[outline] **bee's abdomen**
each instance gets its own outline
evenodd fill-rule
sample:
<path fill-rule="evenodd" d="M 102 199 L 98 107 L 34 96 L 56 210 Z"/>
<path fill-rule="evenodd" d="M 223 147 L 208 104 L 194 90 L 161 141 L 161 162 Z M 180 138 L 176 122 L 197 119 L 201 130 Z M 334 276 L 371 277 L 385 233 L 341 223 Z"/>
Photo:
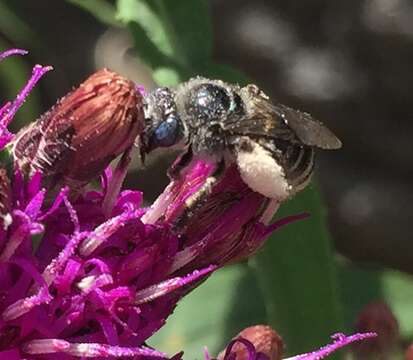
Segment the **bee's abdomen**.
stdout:
<path fill-rule="evenodd" d="M 294 192 L 300 191 L 307 186 L 311 178 L 314 168 L 314 150 L 312 147 L 296 145 L 297 144 L 291 144 L 288 148 L 284 156 L 283 165 L 286 176 L 287 181 L 292 187 Z"/>
<path fill-rule="evenodd" d="M 314 149 L 311 147 L 285 141 L 276 141 L 275 144 L 280 162 L 284 170 L 286 179 L 289 184 L 292 188 L 294 194 L 295 193 L 305 188 L 309 182 L 314 168 Z"/>

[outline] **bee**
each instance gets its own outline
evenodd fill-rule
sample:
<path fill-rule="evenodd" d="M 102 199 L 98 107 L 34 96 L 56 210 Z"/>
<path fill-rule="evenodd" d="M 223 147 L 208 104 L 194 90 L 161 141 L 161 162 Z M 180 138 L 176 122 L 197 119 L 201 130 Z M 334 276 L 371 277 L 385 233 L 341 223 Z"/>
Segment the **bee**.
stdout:
<path fill-rule="evenodd" d="M 253 190 L 268 198 L 282 202 L 304 188 L 309 183 L 314 167 L 314 148 L 337 149 L 341 147 L 341 142 L 328 128 L 307 113 L 293 109 L 281 104 L 274 104 L 265 93 L 253 84 L 243 87 L 201 77 L 195 77 L 173 89 L 165 87 L 156 89 L 147 95 L 144 100 L 145 129 L 140 137 L 140 145 L 142 158 L 156 148 L 169 147 L 180 147 L 186 150 L 170 171 L 170 177 L 178 177 L 194 158 L 205 158 L 215 163 L 215 170 L 203 187 L 194 195 L 190 202 L 194 203 L 210 191 L 211 187 L 220 177 L 229 164 L 236 163 L 242 179 Z"/>

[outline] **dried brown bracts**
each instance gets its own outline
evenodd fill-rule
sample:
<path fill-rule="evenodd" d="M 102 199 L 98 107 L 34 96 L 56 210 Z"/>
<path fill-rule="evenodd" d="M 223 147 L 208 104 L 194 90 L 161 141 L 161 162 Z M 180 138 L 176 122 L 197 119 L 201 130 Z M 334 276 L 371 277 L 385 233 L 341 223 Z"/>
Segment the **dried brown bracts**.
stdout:
<path fill-rule="evenodd" d="M 109 70 L 103 69 L 93 74 L 84 82 L 67 95 L 58 101 L 56 105 L 38 119 L 20 131 L 14 143 L 13 152 L 15 163 L 25 174 L 30 175 L 39 171 L 50 186 L 60 183 L 79 184 L 86 183 L 101 173 L 110 161 L 130 147 L 143 127 L 142 97 L 135 84 L 116 73 Z"/>

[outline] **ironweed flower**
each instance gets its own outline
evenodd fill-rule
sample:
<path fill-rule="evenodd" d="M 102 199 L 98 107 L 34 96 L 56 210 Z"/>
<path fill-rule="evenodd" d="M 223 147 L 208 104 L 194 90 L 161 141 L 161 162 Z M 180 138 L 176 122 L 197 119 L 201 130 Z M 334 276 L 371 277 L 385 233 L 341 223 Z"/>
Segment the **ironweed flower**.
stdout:
<path fill-rule="evenodd" d="M 185 254 L 184 259 L 188 263 L 184 269 L 189 270 L 194 268 L 194 263 L 198 266 L 205 266 L 212 263 L 220 266 L 237 261 L 253 254 L 260 248 L 270 233 L 282 226 L 294 221 L 307 217 L 307 213 L 286 217 L 267 226 L 279 204 L 277 201 L 272 202 L 263 196 L 253 191 L 243 182 L 235 165 L 226 169 L 222 178 L 213 189 L 206 202 L 190 216 L 190 221 L 180 221 L 182 215 L 186 210 L 186 200 L 199 189 L 206 180 L 213 170 L 213 164 L 203 160 L 197 160 L 191 164 L 188 170 L 179 178 L 173 180 L 142 218 L 144 222 L 154 224 L 161 222 L 166 222 L 174 225 L 174 229 L 179 235 L 185 246 Z"/>
<path fill-rule="evenodd" d="M 337 350 L 346 346 L 352 343 L 376 337 L 376 333 L 360 333 L 349 336 L 342 334 L 336 334 L 331 337 L 335 341 L 318 350 L 308 353 L 286 358 L 282 358 L 283 343 L 281 337 L 272 329 L 268 326 L 262 325 L 256 325 L 248 328 L 239 333 L 218 356 L 216 360 L 307 360 L 320 360 L 330 355 Z M 205 360 L 213 360 L 206 351 Z"/>
<path fill-rule="evenodd" d="M 142 192 L 119 189 L 128 166 L 129 128 L 132 132 L 140 130 L 140 95 L 131 95 L 131 85 L 119 80 L 125 96 L 115 97 L 109 79 L 118 76 L 104 72 L 91 76 L 92 86 L 83 85 L 65 98 L 48 114 L 19 134 L 15 149 L 17 164 L 12 175 L 0 170 L 0 214 L 2 221 L 0 228 L 0 358 L 23 359 L 125 358 L 168 358 L 166 354 L 145 346 L 146 340 L 164 324 L 179 300 L 219 267 L 250 255 L 260 246 L 271 231 L 302 216 L 291 217 L 267 226 L 277 204 L 271 204 L 264 197 L 253 192 L 244 184 L 235 168 L 229 168 L 201 208 L 184 222 L 179 221 L 185 209 L 185 200 L 200 187 L 212 170 L 210 164 L 200 161 L 190 167 L 183 178 L 173 181 L 150 208 L 142 208 Z M 113 173 L 108 167 L 102 176 L 102 184 L 98 190 L 82 190 L 74 199 L 69 197 L 71 183 L 61 189 L 52 200 L 46 201 L 47 189 L 43 187 L 52 173 L 44 159 L 52 159 L 63 176 L 86 182 L 96 176 L 112 157 L 125 149 L 126 153 Z M 7 131 L 7 126 L 35 83 L 50 67 L 36 66 L 33 71 L 33 76 L 15 101 L 7 103 L 0 108 L 0 142 L 3 148 L 15 137 Z M 64 117 L 74 131 L 69 141 L 76 151 L 67 158 L 52 145 L 61 146 L 59 136 L 67 124 Z M 120 117 L 130 124 L 119 130 L 126 142 L 116 149 L 116 138 L 101 144 L 108 137 L 107 128 L 116 131 Z M 103 137 L 88 121 L 93 121 L 90 110 L 104 123 Z M 24 54 L 20 49 L 0 54 L 0 59 L 12 54 Z M 108 97 L 108 114 L 98 102 Z M 40 133 L 40 138 L 26 139 L 31 130 Z M 103 80 L 102 91 L 96 89 L 96 76 Z M 261 353 L 261 348 L 252 346 L 251 353 Z M 234 359 L 230 350 L 224 359 Z M 19 147 L 24 143 L 28 145 L 27 149 Z M 84 94 L 85 102 L 80 100 Z"/>

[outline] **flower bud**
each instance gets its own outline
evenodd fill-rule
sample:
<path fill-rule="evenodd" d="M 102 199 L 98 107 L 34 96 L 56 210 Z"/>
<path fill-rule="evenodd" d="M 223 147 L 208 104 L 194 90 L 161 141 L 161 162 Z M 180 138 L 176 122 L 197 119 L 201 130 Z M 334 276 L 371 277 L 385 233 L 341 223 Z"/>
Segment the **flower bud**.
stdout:
<path fill-rule="evenodd" d="M 255 325 L 247 328 L 240 332 L 233 340 L 227 348 L 218 355 L 217 360 L 223 360 L 229 357 L 230 354 L 236 354 L 235 359 L 240 360 L 247 360 L 251 359 L 250 351 L 254 349 L 255 353 L 260 353 L 266 356 L 270 360 L 281 360 L 284 345 L 282 339 L 271 327 L 264 325 Z M 253 348 L 248 349 L 248 342 L 252 344 Z M 239 339 L 248 340 L 245 343 Z"/>
<path fill-rule="evenodd" d="M 14 143 L 13 153 L 17 166 L 25 173 L 29 175 L 39 171 L 51 186 L 61 182 L 72 184 L 85 184 L 95 177 L 116 157 L 132 145 L 136 137 L 143 128 L 142 97 L 135 87 L 134 83 L 111 71 L 104 69 L 93 74 L 77 88 L 57 102 L 55 106 L 43 115 L 35 122 L 20 131 Z"/>
<path fill-rule="evenodd" d="M 385 303 L 381 301 L 375 301 L 368 304 L 361 312 L 358 317 L 356 324 L 357 331 L 364 332 L 373 332 L 377 333 L 377 337 L 368 342 L 363 342 L 354 346 L 355 353 L 362 359 L 371 357 L 375 359 L 379 356 L 384 356 L 395 350 L 400 340 L 399 327 L 398 322 L 389 306 Z"/>

